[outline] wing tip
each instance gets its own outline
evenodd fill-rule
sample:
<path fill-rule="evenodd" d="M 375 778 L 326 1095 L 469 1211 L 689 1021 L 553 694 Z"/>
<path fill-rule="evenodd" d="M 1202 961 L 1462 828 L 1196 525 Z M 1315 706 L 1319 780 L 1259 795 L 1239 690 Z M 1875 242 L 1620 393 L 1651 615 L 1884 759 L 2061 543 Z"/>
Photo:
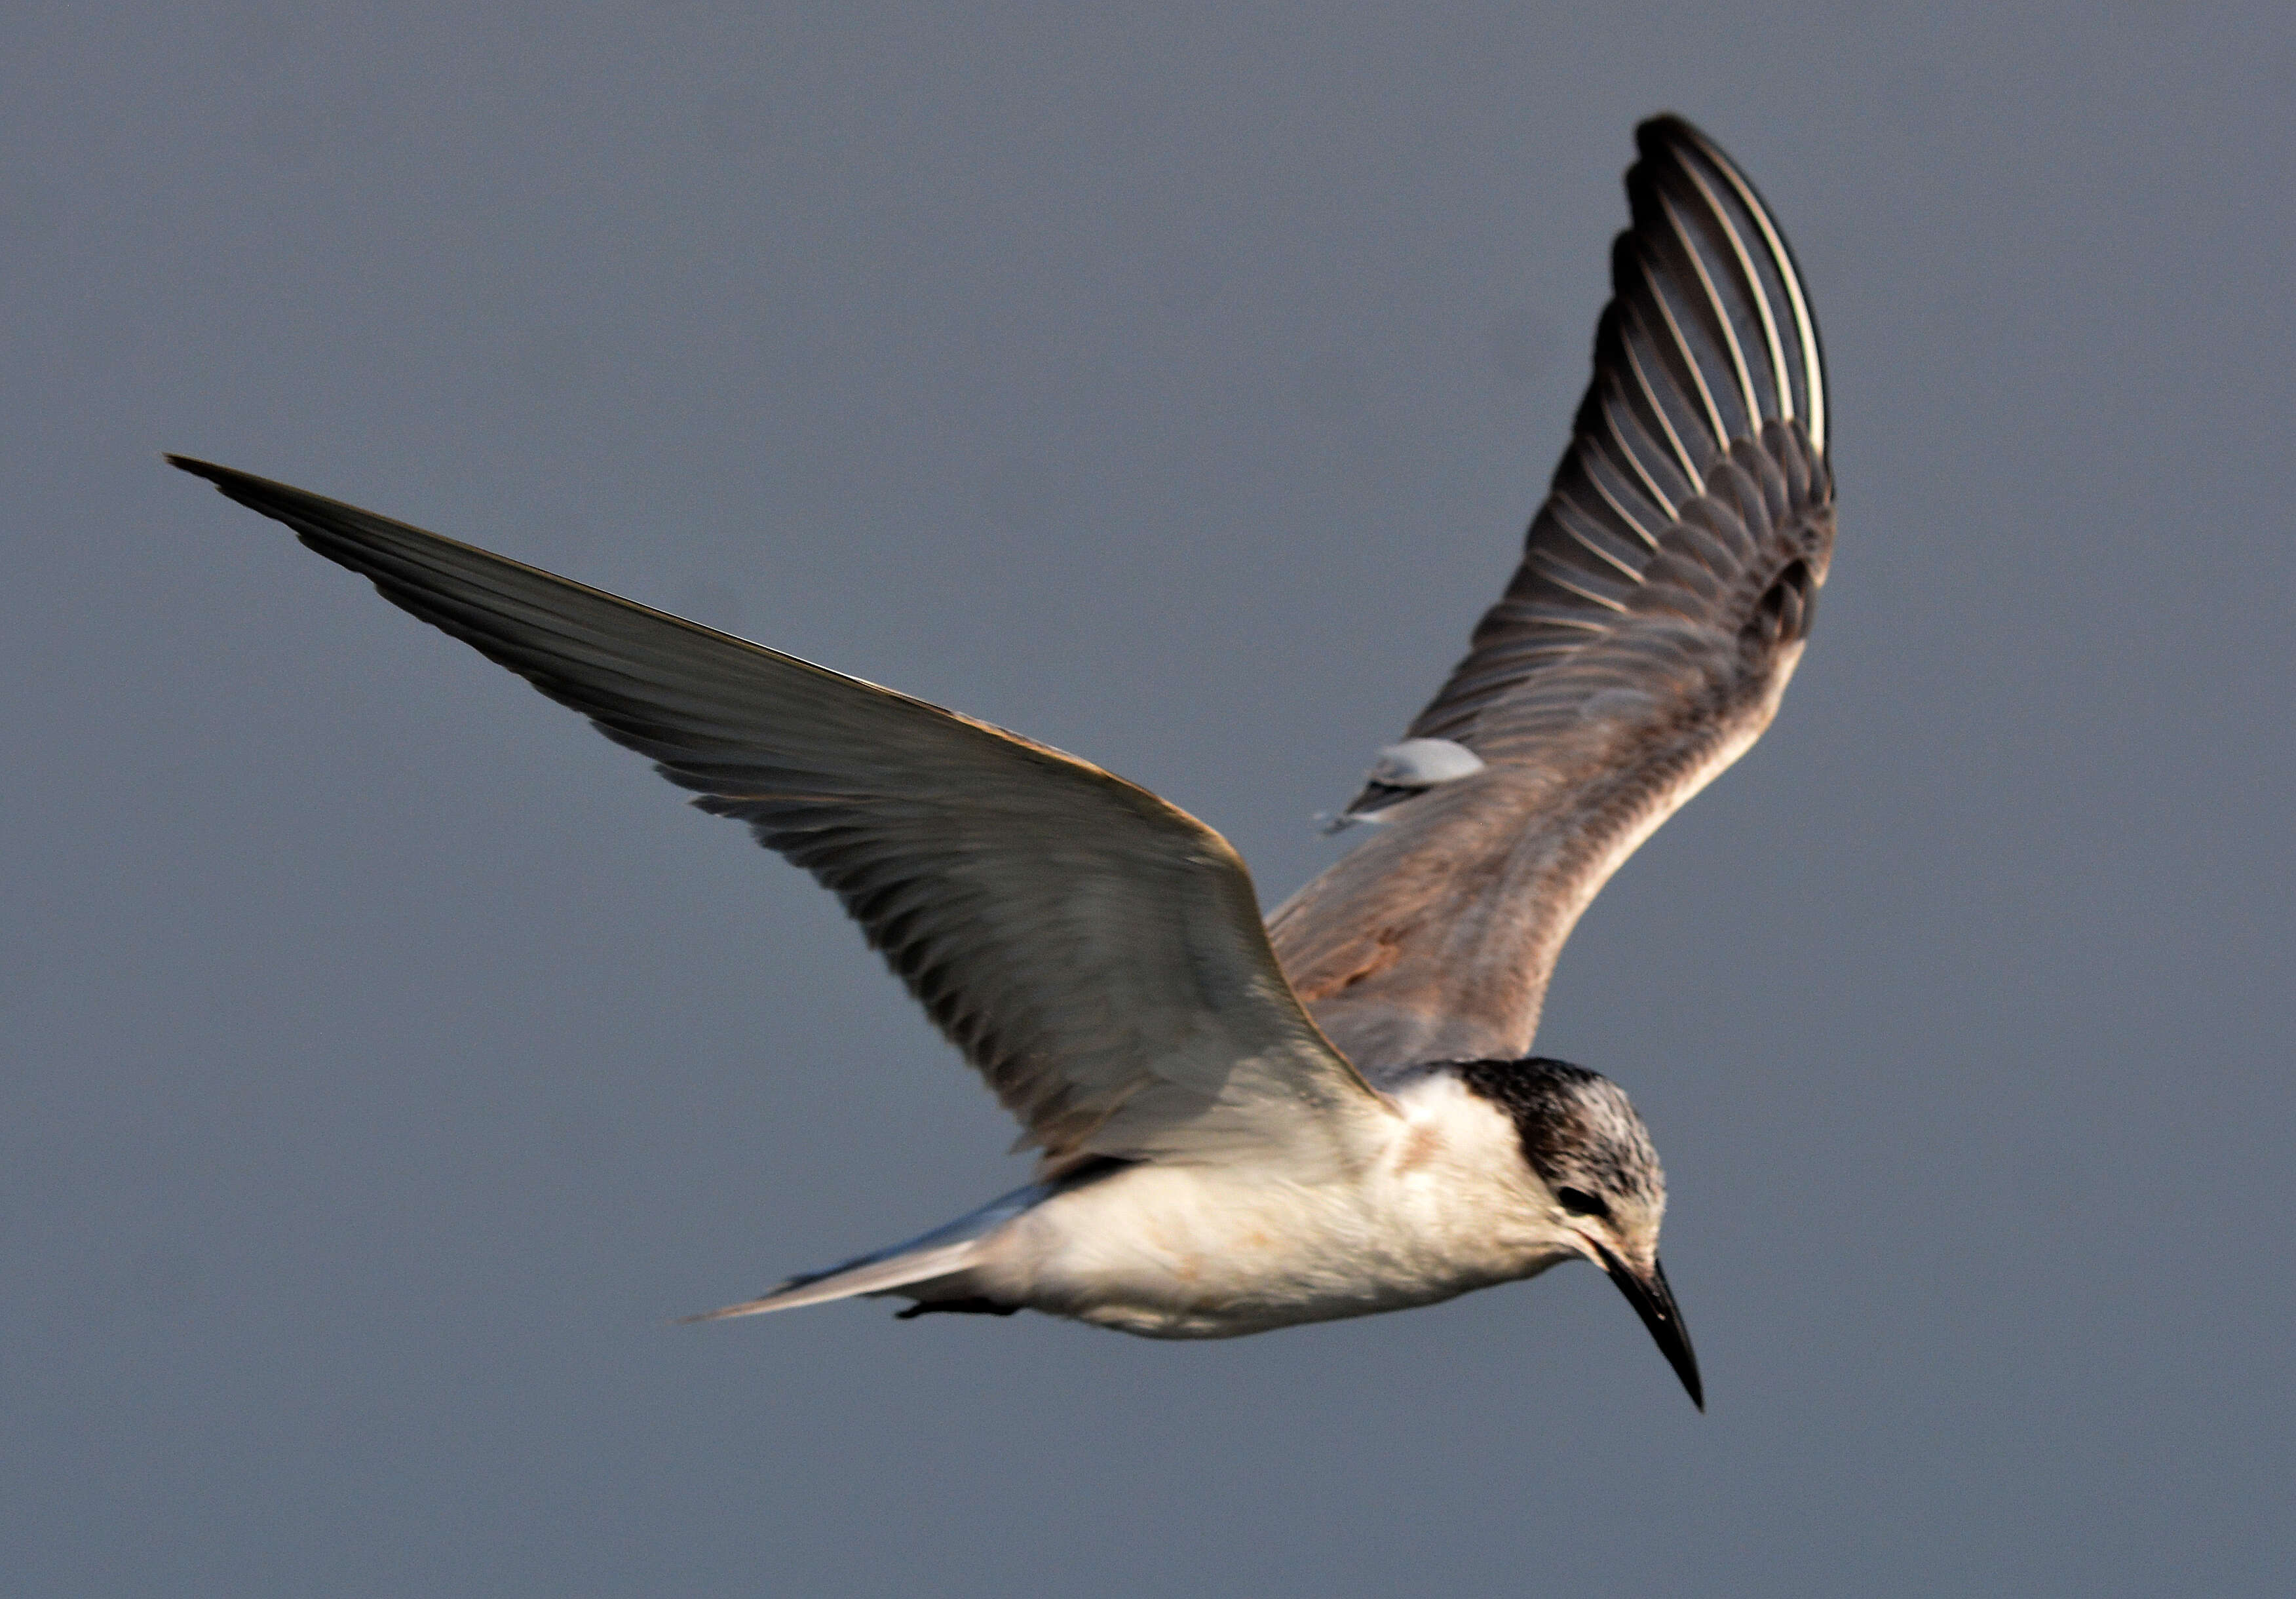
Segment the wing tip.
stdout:
<path fill-rule="evenodd" d="M 163 452 L 162 460 L 172 467 L 219 485 L 227 478 L 242 475 L 228 468 L 194 457 L 171 452 Z"/>
<path fill-rule="evenodd" d="M 1658 113 L 1637 124 L 1633 131 L 1638 165 L 1680 164 L 1689 158 L 1701 159 L 1744 180 L 1746 175 L 1742 168 L 1714 138 L 1697 125 L 1677 112 L 1669 111 Z"/>
<path fill-rule="evenodd" d="M 1712 148 L 1712 142 L 1697 126 L 1677 112 L 1669 110 L 1655 113 L 1636 125 L 1634 132 L 1638 155 L 1647 159 L 1679 145 Z"/>
<path fill-rule="evenodd" d="M 1775 313 L 1791 318 L 1796 348 L 1782 351 L 1793 364 L 1801 391 L 1795 398 L 1794 414 L 1811 436 L 1821 457 L 1830 454 L 1828 389 L 1823 338 L 1798 257 L 1772 206 L 1741 163 L 1702 128 L 1677 112 L 1667 110 L 1643 120 L 1635 129 L 1637 160 L 1626 175 L 1632 223 L 1619 242 L 1648 230 L 1659 215 L 1658 194 L 1665 173 L 1695 184 L 1701 167 L 1720 176 L 1754 222 L 1760 235 L 1759 253 L 1767 256 L 1787 302 Z M 1614 289 L 1623 288 L 1614 258 Z M 1767 292 L 1757 283 L 1757 296 Z"/>
<path fill-rule="evenodd" d="M 242 471 L 191 456 L 169 452 L 161 456 L 166 464 L 211 483 L 223 496 L 259 512 L 283 521 L 273 507 L 296 502 L 333 506 L 340 503 Z M 340 508 L 348 512 L 356 509 L 346 505 Z"/>

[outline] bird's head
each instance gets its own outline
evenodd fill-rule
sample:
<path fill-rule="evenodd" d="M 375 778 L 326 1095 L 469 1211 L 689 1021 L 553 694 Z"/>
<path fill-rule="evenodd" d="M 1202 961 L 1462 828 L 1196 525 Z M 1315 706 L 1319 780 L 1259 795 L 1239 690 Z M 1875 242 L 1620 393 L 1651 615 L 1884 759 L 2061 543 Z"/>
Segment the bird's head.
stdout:
<path fill-rule="evenodd" d="M 1552 1223 L 1563 1242 L 1604 1270 L 1636 1309 L 1696 1405 L 1703 1410 L 1702 1389 L 1692 1346 L 1660 1262 L 1657 1245 L 1667 1197 L 1663 1172 L 1644 1126 L 1622 1089 L 1598 1073 L 1563 1062 L 1536 1056 L 1515 1062 L 1478 1062 L 1458 1069 L 1470 1091 L 1504 1110 L 1514 1122 L 1525 1161 L 1553 1203 Z"/>

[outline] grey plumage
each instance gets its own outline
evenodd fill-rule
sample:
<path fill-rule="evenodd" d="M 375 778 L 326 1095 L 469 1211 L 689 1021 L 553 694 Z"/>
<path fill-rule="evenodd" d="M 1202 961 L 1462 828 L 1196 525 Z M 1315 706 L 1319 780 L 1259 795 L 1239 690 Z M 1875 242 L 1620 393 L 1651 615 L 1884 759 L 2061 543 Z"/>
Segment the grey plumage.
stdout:
<path fill-rule="evenodd" d="M 1375 1112 L 1378 1099 L 1307 1021 L 1273 961 L 1246 868 L 1220 835 L 1164 800 L 1074 757 L 918 701 L 348 504 L 216 464 L 170 456 L 172 463 L 292 529 L 316 552 L 370 578 L 382 596 L 505 666 L 701 797 L 699 808 L 749 823 L 761 842 L 808 869 L 839 898 L 941 1029 L 982 1074 L 1055 1174 L 1092 1159 L 1254 1154 L 1308 1169 L 1328 1165 L 1349 1111 Z"/>
<path fill-rule="evenodd" d="M 1374 1080 L 1428 1062 L 1527 1056 L 1553 965 L 1578 915 L 1628 853 L 1766 728 L 1800 657 L 1834 542 L 1825 382 L 1815 323 L 1790 250 L 1751 184 L 1703 134 L 1670 116 L 1643 124 L 1628 183 L 1633 224 L 1612 249 L 1613 297 L 1597 325 L 1593 377 L 1513 582 L 1474 629 L 1468 652 L 1408 729 L 1409 738 L 1453 740 L 1486 763 L 1465 779 L 1411 791 L 1374 779 L 1348 809 L 1387 823 L 1276 912 L 1270 923 L 1279 959 L 1320 1027 Z"/>
<path fill-rule="evenodd" d="M 1048 746 L 387 518 L 226 467 L 169 457 L 373 584 L 385 598 L 519 674 L 827 886 L 1042 1152 L 1037 1182 L 944 1226 L 712 1314 L 742 1316 L 859 1294 L 898 1293 L 930 1309 L 1041 1310 L 1153 1337 L 1211 1338 L 1426 1304 L 1584 1258 L 1602 1266 L 1635 1306 L 1695 1399 L 1703 1390 L 1657 1253 L 1665 1182 L 1647 1133 L 1622 1091 L 1597 1073 L 1528 1055 L 1553 960 L 1587 900 L 1647 833 L 1760 734 L 1799 658 L 1833 544 L 1825 391 L 1814 323 L 1784 240 L 1749 184 L 1702 134 L 1666 117 L 1643 126 L 1588 395 L 1513 580 L 1440 692 L 1381 759 L 1347 813 L 1385 824 L 1263 925 L 1243 863 L 1214 831 L 1147 791 Z"/>

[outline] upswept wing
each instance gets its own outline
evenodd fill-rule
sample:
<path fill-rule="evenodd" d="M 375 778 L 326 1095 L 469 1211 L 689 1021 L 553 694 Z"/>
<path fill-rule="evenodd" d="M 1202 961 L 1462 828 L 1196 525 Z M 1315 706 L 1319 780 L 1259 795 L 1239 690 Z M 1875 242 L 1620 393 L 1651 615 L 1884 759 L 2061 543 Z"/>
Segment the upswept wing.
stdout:
<path fill-rule="evenodd" d="M 1185 1161 L 1243 1155 L 1287 1171 L 1348 1162 L 1365 1119 L 1385 1119 L 1385 1103 L 1316 1031 L 1275 964 L 1245 866 L 1221 836 L 1158 797 L 1071 756 L 920 701 L 363 510 L 217 465 L 170 456 L 240 503 L 288 525 L 316 552 L 371 578 L 382 596 L 508 668 L 701 797 L 700 808 L 749 823 L 758 839 L 831 888 L 940 1029 L 981 1073 L 1055 1173 L 1097 1156 Z"/>
<path fill-rule="evenodd" d="M 1816 324 L 1789 247 L 1754 188 L 1716 144 L 1681 119 L 1662 116 L 1637 128 L 1638 160 L 1626 177 L 1633 220 L 1612 250 L 1613 297 L 1597 324 L 1593 379 L 1510 587 L 1473 631 L 1470 651 L 1407 734 L 1462 744 L 1484 764 L 1470 775 L 1417 790 L 1369 783 L 1347 814 L 1384 824 L 1270 919 L 1278 958 L 1325 1034 L 1374 1078 L 1421 1063 L 1528 1054 L 1555 957 L 1580 913 L 1613 871 L 1661 822 L 1759 738 L 1800 658 L 1834 540 L 1826 384 Z"/>

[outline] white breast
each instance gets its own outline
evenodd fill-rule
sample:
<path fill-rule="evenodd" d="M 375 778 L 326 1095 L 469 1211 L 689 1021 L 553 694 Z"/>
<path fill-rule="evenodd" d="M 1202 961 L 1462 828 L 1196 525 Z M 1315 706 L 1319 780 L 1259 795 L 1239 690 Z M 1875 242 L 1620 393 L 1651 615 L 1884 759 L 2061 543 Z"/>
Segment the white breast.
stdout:
<path fill-rule="evenodd" d="M 1398 1095 L 1404 1114 L 1387 1149 L 1353 1178 L 1307 1185 L 1246 1165 L 1140 1165 L 1046 1202 L 986 1239 L 972 1277 L 991 1298 L 1153 1337 L 1219 1337 L 1431 1303 L 1479 1287 L 1529 1275 L 1577 1252 L 1562 1236 L 1545 1194 L 1524 1164 L 1512 1122 L 1447 1074 L 1430 1074 Z"/>

